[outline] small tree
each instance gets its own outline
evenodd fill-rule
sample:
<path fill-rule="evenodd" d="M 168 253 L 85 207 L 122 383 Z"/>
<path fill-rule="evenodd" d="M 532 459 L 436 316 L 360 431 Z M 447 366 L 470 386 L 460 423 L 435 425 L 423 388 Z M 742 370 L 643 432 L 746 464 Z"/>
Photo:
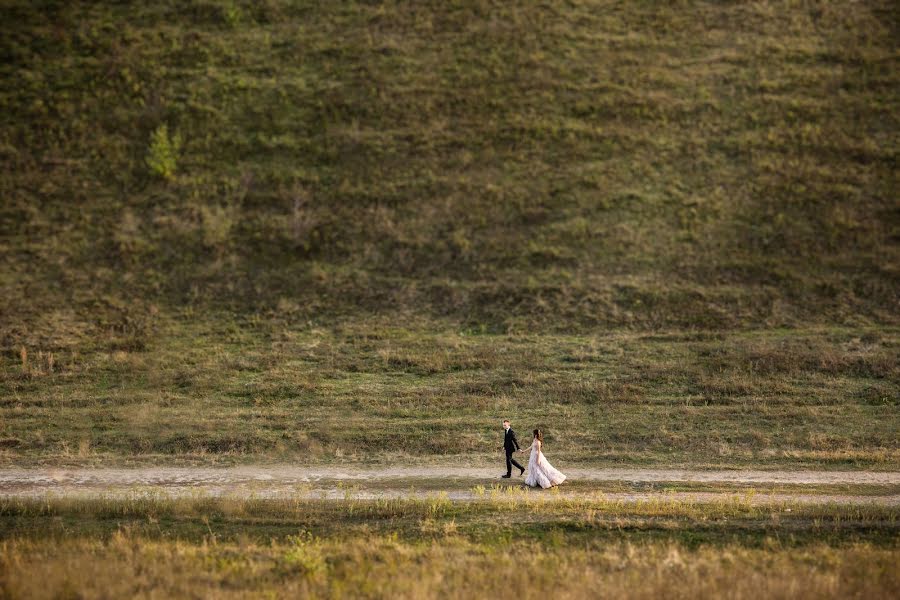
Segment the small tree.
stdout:
<path fill-rule="evenodd" d="M 151 171 L 167 180 L 173 180 L 177 164 L 177 157 L 182 141 L 178 133 L 170 138 L 166 124 L 162 124 L 151 135 L 150 145 L 146 161 Z"/>

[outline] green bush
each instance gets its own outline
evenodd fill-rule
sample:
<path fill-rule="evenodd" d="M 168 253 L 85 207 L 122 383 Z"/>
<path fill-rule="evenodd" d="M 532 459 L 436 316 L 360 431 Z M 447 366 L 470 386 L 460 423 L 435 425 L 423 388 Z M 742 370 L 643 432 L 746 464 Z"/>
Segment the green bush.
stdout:
<path fill-rule="evenodd" d="M 168 131 L 167 125 L 163 124 L 156 128 L 152 134 L 148 153 L 146 161 L 152 172 L 168 180 L 174 179 L 177 163 L 177 156 L 180 150 L 182 142 L 180 135 L 176 134 L 170 137 Z"/>

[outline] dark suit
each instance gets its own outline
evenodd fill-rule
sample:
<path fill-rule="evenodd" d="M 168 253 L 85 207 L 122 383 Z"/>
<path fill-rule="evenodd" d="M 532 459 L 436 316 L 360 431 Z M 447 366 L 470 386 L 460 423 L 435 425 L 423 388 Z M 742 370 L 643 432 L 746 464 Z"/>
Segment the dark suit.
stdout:
<path fill-rule="evenodd" d="M 504 438 L 504 447 L 506 455 L 507 476 L 511 476 L 512 466 L 515 466 L 524 472 L 524 468 L 512 457 L 514 451 L 521 449 L 520 448 L 514 432 L 511 428 L 506 430 Z"/>

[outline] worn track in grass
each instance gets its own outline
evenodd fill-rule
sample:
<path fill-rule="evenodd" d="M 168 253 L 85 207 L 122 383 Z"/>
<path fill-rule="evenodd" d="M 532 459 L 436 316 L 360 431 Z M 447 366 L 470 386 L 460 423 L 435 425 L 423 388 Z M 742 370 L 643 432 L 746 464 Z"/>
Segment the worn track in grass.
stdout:
<path fill-rule="evenodd" d="M 81 496 L 126 496 L 136 494 L 159 494 L 177 496 L 192 494 L 244 497 L 290 497 L 335 499 L 354 498 L 359 499 L 417 497 L 443 492 L 453 500 L 476 499 L 495 490 L 494 486 L 513 487 L 522 486 L 522 478 L 499 479 L 499 469 L 464 467 L 423 468 L 419 467 L 372 468 L 323 466 L 315 467 L 266 465 L 217 468 L 172 467 L 73 469 L 0 469 L 0 496 L 76 495 Z M 601 469 L 579 468 L 565 470 L 570 480 L 559 489 L 562 496 L 602 494 L 604 498 L 632 502 L 656 499 L 703 502 L 723 500 L 740 496 L 754 503 L 870 503 L 900 505 L 900 472 L 838 471 L 799 471 L 636 469 Z M 701 491 L 661 490 L 659 484 L 704 485 Z M 860 495 L 853 492 L 853 486 L 883 487 L 884 493 Z M 748 492 L 756 486 L 765 487 L 791 486 L 790 490 Z M 846 491 L 822 493 L 821 486 L 848 486 Z M 560 497 L 552 492 L 529 490 L 547 497 Z M 609 485 L 618 482 L 625 487 L 610 490 Z"/>

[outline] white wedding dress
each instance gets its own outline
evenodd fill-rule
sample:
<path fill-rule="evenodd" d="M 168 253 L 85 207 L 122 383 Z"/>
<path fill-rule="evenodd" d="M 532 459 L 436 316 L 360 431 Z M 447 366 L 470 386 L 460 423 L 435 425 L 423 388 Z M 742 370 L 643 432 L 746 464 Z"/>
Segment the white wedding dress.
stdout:
<path fill-rule="evenodd" d="M 535 439 L 531 447 L 531 452 L 528 467 L 528 475 L 525 480 L 525 484 L 534 487 L 548 488 L 562 483 L 567 477 L 552 466 L 541 451 L 542 444 L 539 440 Z"/>

